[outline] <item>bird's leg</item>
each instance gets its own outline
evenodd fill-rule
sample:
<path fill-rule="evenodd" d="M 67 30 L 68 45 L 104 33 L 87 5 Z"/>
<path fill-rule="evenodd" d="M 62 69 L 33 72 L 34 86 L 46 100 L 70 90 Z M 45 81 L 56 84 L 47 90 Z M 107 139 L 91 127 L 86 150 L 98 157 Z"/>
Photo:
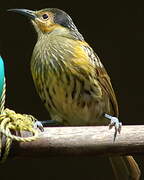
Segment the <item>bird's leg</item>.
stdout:
<path fill-rule="evenodd" d="M 41 121 L 42 125 L 45 127 L 50 127 L 53 126 L 51 127 L 63 126 L 63 124 L 55 120 L 44 120 L 46 121 Z"/>
<path fill-rule="evenodd" d="M 117 135 L 117 131 L 119 134 L 121 131 L 122 123 L 118 121 L 120 120 L 116 117 L 112 116 L 108 114 L 104 114 L 104 117 L 108 119 L 110 119 L 109 129 L 112 129 L 112 127 L 115 127 L 114 140 L 115 141 Z"/>
<path fill-rule="evenodd" d="M 43 132 L 44 131 L 44 127 L 55 127 L 62 126 L 64 125 L 60 123 L 55 120 L 51 120 L 39 121 L 38 120 L 36 121 L 34 126 L 39 129 Z"/>

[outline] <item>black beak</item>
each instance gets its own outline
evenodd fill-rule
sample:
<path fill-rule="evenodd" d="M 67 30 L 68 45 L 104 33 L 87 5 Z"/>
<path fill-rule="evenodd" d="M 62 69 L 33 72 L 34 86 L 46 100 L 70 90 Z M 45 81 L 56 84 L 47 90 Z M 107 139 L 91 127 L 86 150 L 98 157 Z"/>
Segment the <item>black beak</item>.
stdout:
<path fill-rule="evenodd" d="M 36 17 L 35 11 L 30 10 L 26 9 L 8 9 L 8 11 L 10 11 L 18 13 L 26 16 L 31 19 L 35 19 Z"/>

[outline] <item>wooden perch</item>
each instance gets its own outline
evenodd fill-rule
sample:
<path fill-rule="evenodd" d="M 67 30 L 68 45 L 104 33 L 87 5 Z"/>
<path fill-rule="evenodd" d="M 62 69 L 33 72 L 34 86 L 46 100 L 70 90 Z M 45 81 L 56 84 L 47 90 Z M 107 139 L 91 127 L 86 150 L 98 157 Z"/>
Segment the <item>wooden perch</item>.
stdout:
<path fill-rule="evenodd" d="M 113 155 L 119 155 L 140 154 L 144 154 L 144 126 L 143 125 L 139 126 L 123 126 L 122 129 L 121 134 L 118 134 L 115 142 L 113 142 L 114 129 L 110 130 L 109 131 L 108 126 L 104 126 L 82 127 L 53 127 L 45 128 L 44 132 L 40 132 L 40 138 L 34 141 L 25 143 L 22 142 L 18 143 L 13 143 L 11 150 L 11 157 L 29 157 L 33 158 L 34 157 L 45 158 L 49 156 L 73 156 L 80 155 L 78 156 L 87 155 L 97 156 L 102 155 L 106 156 Z"/>

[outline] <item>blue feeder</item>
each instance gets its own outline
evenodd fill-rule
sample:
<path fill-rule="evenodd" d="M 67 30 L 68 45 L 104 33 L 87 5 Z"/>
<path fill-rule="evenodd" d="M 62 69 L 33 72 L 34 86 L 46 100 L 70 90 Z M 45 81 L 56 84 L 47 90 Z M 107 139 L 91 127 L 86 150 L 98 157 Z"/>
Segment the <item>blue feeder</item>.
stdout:
<path fill-rule="evenodd" d="M 0 55 L 0 98 L 1 98 L 3 90 L 4 84 L 4 74 L 5 76 L 4 71 L 4 65 L 2 57 Z"/>

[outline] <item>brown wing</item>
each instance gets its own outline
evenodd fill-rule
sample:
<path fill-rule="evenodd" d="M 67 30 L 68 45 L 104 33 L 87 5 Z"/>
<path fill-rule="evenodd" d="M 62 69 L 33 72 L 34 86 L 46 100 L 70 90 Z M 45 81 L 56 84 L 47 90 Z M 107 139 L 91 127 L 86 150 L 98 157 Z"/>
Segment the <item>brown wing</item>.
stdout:
<path fill-rule="evenodd" d="M 101 87 L 104 92 L 105 93 L 109 96 L 112 107 L 114 112 L 114 116 L 118 116 L 119 114 L 118 110 L 118 106 L 116 98 L 111 82 L 110 78 L 107 73 L 98 56 L 97 55 L 90 46 L 87 45 L 89 44 L 86 44 L 82 47 L 84 47 L 85 51 L 88 55 L 90 57 L 90 61 L 96 65 L 96 74 L 97 80 L 98 80 Z"/>
<path fill-rule="evenodd" d="M 118 110 L 118 106 L 115 94 L 111 83 L 110 78 L 107 73 L 104 67 L 97 67 L 96 70 L 97 76 L 98 82 L 99 80 L 100 85 L 107 95 L 108 93 L 108 95 L 110 99 L 110 101 L 114 111 L 114 116 L 117 116 L 117 118 L 119 114 Z"/>

